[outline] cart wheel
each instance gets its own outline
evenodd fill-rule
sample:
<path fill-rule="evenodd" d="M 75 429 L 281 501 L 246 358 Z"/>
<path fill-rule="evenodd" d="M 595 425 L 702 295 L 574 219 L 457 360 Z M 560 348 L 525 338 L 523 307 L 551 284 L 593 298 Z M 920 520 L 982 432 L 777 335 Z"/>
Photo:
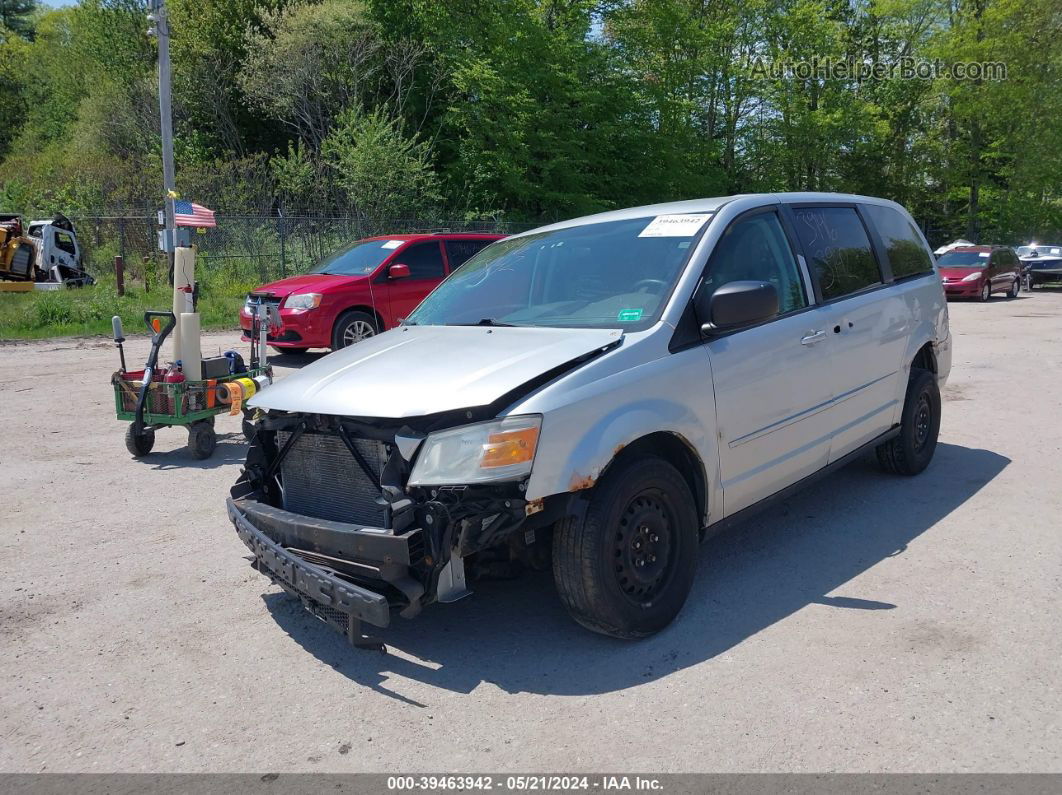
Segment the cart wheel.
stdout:
<path fill-rule="evenodd" d="M 155 441 L 154 429 L 145 429 L 138 435 L 134 433 L 134 427 L 131 423 L 127 428 L 125 435 L 125 444 L 129 452 L 133 457 L 138 458 L 145 456 L 151 452 Z"/>
<path fill-rule="evenodd" d="M 211 422 L 205 421 L 199 421 L 189 425 L 189 434 L 188 447 L 194 457 L 201 460 L 209 458 L 216 448 L 216 434 Z"/>
<path fill-rule="evenodd" d="M 256 431 L 256 426 L 251 417 L 254 416 L 250 413 L 244 413 L 242 420 L 242 430 L 243 434 L 248 441 L 252 440 Z"/>

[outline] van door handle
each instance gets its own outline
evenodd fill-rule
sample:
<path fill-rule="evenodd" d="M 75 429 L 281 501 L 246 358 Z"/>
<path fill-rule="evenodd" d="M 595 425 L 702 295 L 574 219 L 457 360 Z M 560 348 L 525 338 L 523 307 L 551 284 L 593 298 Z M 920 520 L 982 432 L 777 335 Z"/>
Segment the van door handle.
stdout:
<path fill-rule="evenodd" d="M 801 338 L 801 344 L 806 346 L 813 345 L 826 339 L 826 334 L 825 330 L 820 330 L 809 334 Z"/>

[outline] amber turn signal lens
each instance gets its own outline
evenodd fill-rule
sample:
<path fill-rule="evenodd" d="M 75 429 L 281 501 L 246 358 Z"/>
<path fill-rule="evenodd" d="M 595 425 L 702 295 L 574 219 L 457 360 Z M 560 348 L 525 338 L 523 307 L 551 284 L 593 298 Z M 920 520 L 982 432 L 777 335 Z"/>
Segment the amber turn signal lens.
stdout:
<path fill-rule="evenodd" d="M 516 430 L 490 434 L 484 448 L 483 455 L 480 464 L 480 468 L 488 468 L 501 467 L 526 462 L 533 460 L 538 436 L 538 427 Z"/>

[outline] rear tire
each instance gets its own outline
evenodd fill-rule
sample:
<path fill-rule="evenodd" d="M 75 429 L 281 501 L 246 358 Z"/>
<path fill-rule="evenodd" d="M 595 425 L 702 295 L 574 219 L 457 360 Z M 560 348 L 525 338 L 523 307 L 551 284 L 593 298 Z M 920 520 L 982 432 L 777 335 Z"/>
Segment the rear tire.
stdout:
<path fill-rule="evenodd" d="M 216 434 L 212 423 L 207 421 L 193 422 L 189 427 L 188 449 L 196 459 L 204 460 L 210 457 L 216 448 Z"/>
<path fill-rule="evenodd" d="M 364 312 L 354 310 L 343 313 L 337 320 L 333 331 L 332 342 L 332 350 L 338 350 L 376 335 L 380 330 L 376 318 Z"/>
<path fill-rule="evenodd" d="M 153 448 L 155 440 L 155 434 L 153 429 L 145 429 L 138 435 L 134 433 L 134 427 L 131 423 L 127 428 L 125 435 L 125 444 L 128 451 L 134 458 L 138 458 L 148 455 Z"/>
<path fill-rule="evenodd" d="M 911 476 L 921 473 L 929 464 L 934 454 L 939 432 L 941 400 L 936 377 L 928 370 L 913 368 L 910 376 L 903 409 L 899 435 L 875 448 L 880 466 L 887 472 Z"/>
<path fill-rule="evenodd" d="M 593 631 L 626 640 L 648 636 L 666 627 L 680 611 L 691 589 L 697 561 L 698 519 L 687 481 L 672 465 L 655 455 L 618 461 L 594 488 L 582 519 L 570 518 L 558 522 L 553 539 L 553 573 L 559 596 L 576 622 Z"/>

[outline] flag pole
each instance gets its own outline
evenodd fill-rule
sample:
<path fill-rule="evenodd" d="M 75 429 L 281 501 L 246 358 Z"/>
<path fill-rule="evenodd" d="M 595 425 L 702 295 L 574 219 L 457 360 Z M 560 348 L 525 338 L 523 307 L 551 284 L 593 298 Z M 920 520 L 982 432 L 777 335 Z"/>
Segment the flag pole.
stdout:
<path fill-rule="evenodd" d="M 175 203 L 176 195 L 173 147 L 170 42 L 170 35 L 165 4 L 165 0 L 150 0 L 151 12 L 148 17 L 153 26 L 148 32 L 158 38 L 158 57 L 159 95 L 164 192 L 165 223 L 164 228 L 164 247 L 169 259 L 171 284 L 173 280 L 174 250 L 176 245 L 175 224 Z"/>

